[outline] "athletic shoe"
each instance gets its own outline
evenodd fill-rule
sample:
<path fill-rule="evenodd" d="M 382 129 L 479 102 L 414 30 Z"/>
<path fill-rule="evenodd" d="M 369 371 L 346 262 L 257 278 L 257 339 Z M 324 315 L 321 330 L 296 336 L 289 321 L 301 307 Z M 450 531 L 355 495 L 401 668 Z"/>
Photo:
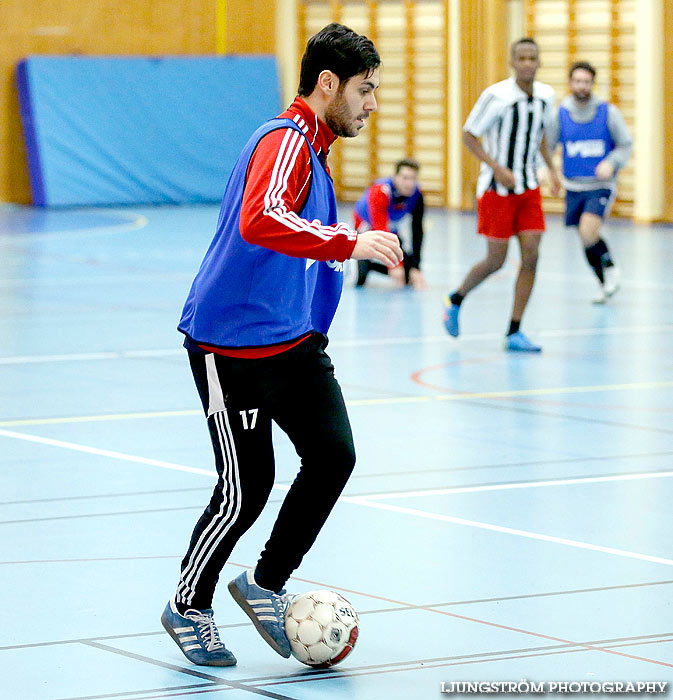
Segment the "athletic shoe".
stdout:
<path fill-rule="evenodd" d="M 279 654 L 285 658 L 289 657 L 291 653 L 291 647 L 285 631 L 285 613 L 288 606 L 294 596 L 286 593 L 284 589 L 278 594 L 257 585 L 254 578 L 254 569 L 250 569 L 242 573 L 228 584 L 228 589 L 235 600 L 252 621 L 257 630 L 266 642 Z"/>
<path fill-rule="evenodd" d="M 357 260 L 357 274 L 356 287 L 364 286 L 369 270 L 369 260 Z"/>
<path fill-rule="evenodd" d="M 521 331 L 517 331 L 516 333 L 506 336 L 504 344 L 504 349 L 511 352 L 541 352 L 542 348 L 531 342 Z"/>
<path fill-rule="evenodd" d="M 592 300 L 592 304 L 601 304 L 601 305 L 606 303 L 608 299 L 608 295 L 606 294 L 604 286 L 601 284 L 598 291 L 596 295 Z"/>
<path fill-rule="evenodd" d="M 459 329 L 458 316 L 460 308 L 458 305 L 452 303 L 448 295 L 444 296 L 444 307 L 443 322 L 447 332 L 453 337 L 459 337 Z"/>
<path fill-rule="evenodd" d="M 603 271 L 604 277 L 604 290 L 607 297 L 612 297 L 619 288 L 621 275 L 620 270 L 617 266 L 613 265 L 609 267 L 605 267 Z"/>
<path fill-rule="evenodd" d="M 186 611 L 184 615 L 179 614 L 172 598 L 167 605 L 161 617 L 161 622 L 164 628 L 180 648 L 188 660 L 197 665 L 210 666 L 231 666 L 236 665 L 237 661 L 234 655 L 226 649 L 219 636 L 218 630 L 214 622 L 212 609 L 202 610 L 190 609 Z"/>

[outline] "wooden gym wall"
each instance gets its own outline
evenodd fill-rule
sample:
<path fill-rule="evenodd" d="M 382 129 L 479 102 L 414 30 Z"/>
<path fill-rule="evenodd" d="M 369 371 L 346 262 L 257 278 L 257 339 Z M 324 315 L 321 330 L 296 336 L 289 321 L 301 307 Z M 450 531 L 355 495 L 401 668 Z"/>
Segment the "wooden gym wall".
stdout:
<path fill-rule="evenodd" d="M 491 84 L 506 79 L 510 74 L 508 50 L 507 11 L 506 3 L 490 0 L 463 0 L 460 4 L 460 63 L 461 118 L 460 123 L 450 125 L 450 128 L 459 130 L 462 139 L 462 127 L 469 113 L 483 90 Z M 476 185 L 480 164 L 461 144 L 462 170 L 462 188 L 461 208 L 472 209 L 476 208 Z"/>
<path fill-rule="evenodd" d="M 388 174 L 391 163 L 408 150 L 423 162 L 422 178 L 430 183 L 433 203 L 447 203 L 447 190 L 452 184 L 455 195 L 448 204 L 471 209 L 477 164 L 456 140 L 465 117 L 482 88 L 508 75 L 506 5 L 516 8 L 518 1 L 476 0 L 344 0 L 143 0 L 125 4 L 121 13 L 119 0 L 55 0 L 2 0 L 0 6 L 0 201 L 29 203 L 30 193 L 14 77 L 15 62 L 30 54 L 145 55 L 197 55 L 219 53 L 272 53 L 276 47 L 279 62 L 290 66 L 291 84 L 285 86 L 288 95 L 296 90 L 296 70 L 309 30 L 316 29 L 340 15 L 342 21 L 353 19 L 354 28 L 368 33 L 370 24 L 378 29 L 384 68 L 381 102 L 390 119 L 376 135 L 380 142 L 371 158 L 358 145 L 373 149 L 372 133 L 352 141 L 335 168 L 353 159 L 352 181 L 337 184 L 352 195 L 370 178 Z M 633 74 L 633 25 L 640 20 L 636 0 L 521 0 L 524 26 L 541 40 L 543 65 L 539 78 L 556 85 L 559 97 L 566 92 L 565 72 L 572 55 L 597 62 L 601 88 L 620 105 L 633 129 L 632 108 L 636 91 Z M 662 172 L 650 176 L 663 182 L 663 210 L 660 218 L 673 223 L 673 137 L 673 100 L 664 99 L 662 117 Z M 662 0 L 650 0 L 662 4 L 662 92 L 667 97 L 673 92 L 673 4 Z M 626 169 L 620 180 L 619 212 L 626 215 L 634 209 L 634 170 Z M 416 67 L 413 84 L 405 80 L 412 65 Z M 422 121 L 417 134 L 410 126 L 413 118 Z M 285 9 L 274 31 L 277 7 Z M 293 36 L 290 52 L 282 42 Z M 448 16 L 458 28 L 446 26 Z M 385 95 L 386 80 L 391 88 Z M 405 56 L 415 59 L 405 64 Z"/>
<path fill-rule="evenodd" d="M 218 53 L 227 54 L 274 54 L 276 50 L 276 0 L 217 0 L 218 10 Z"/>
<path fill-rule="evenodd" d="M 538 74 L 538 79 L 554 86 L 558 102 L 568 93 L 568 70 L 574 61 L 585 60 L 593 64 L 597 70 L 595 94 L 615 104 L 621 111 L 630 130 L 634 133 L 635 119 L 635 54 L 636 0 L 525 0 L 524 4 L 526 33 L 536 39 L 540 45 L 542 66 Z M 620 174 L 618 197 L 614 207 L 614 214 L 631 217 L 634 206 L 634 157 Z M 563 211 L 563 200 L 546 197 L 546 209 L 550 211 Z"/>
<path fill-rule="evenodd" d="M 302 53 L 308 38 L 331 21 L 341 22 L 372 39 L 382 58 L 381 84 L 377 94 L 380 112 L 372 116 L 366 129 L 355 139 L 341 139 L 335 146 L 330 162 L 339 199 L 354 201 L 375 178 L 391 175 L 394 162 L 405 157 L 416 158 L 422 166 L 420 175 L 427 203 L 444 206 L 447 202 L 448 41 L 448 0 L 363 0 L 359 1 L 321 0 L 298 0 L 297 5 L 298 35 L 298 56 Z"/>
<path fill-rule="evenodd" d="M 420 179 L 429 203 L 471 209 L 474 205 L 478 162 L 466 152 L 460 139 L 463 122 L 482 90 L 490 84 L 508 76 L 507 47 L 507 3 L 489 0 L 297 0 L 298 34 L 297 61 L 308 37 L 330 21 L 340 21 L 373 39 L 382 57 L 381 86 L 378 97 L 380 111 L 357 139 L 338 145 L 331 160 L 339 196 L 346 201 L 355 199 L 373 179 L 390 174 L 393 161 L 406 155 L 416 158 L 422 165 Z"/>
<path fill-rule="evenodd" d="M 29 55 L 41 54 L 132 55 L 210 55 L 217 53 L 273 53 L 275 49 L 275 24 L 274 3 L 260 0 L 142 0 L 130 3 L 119 0 L 57 0 L 51 3 L 40 0 L 1 0 L 0 12 L 0 202 L 30 203 L 30 188 L 14 76 L 16 62 Z"/>
<path fill-rule="evenodd" d="M 432 173 L 421 172 L 422 185 L 429 174 L 433 202 L 466 209 L 473 208 L 477 163 L 460 144 L 463 121 L 483 88 L 510 75 L 508 44 L 521 33 L 534 36 L 541 44 L 542 64 L 538 79 L 554 85 L 559 101 L 567 92 L 567 70 L 574 60 L 588 59 L 598 67 L 597 93 L 619 106 L 634 136 L 634 155 L 620 176 L 620 188 L 615 213 L 644 222 L 673 219 L 673 138 L 673 102 L 668 98 L 673 88 L 673 4 L 668 0 L 538 0 L 354 0 L 276 0 L 286 6 L 291 6 L 297 18 L 297 44 L 283 52 L 298 61 L 308 35 L 335 19 L 373 37 L 383 57 L 380 114 L 375 118 L 380 126 L 343 147 L 332 160 L 341 197 L 353 200 L 372 178 L 387 174 L 398 153 L 411 147 L 414 156 L 431 164 Z M 430 70 L 449 74 L 444 83 L 448 92 L 434 108 L 416 77 Z M 562 211 L 562 200 L 545 197 L 545 207 L 550 211 Z M 425 54 L 435 63 L 419 66 L 416 56 Z M 411 123 L 419 124 L 419 139 L 410 139 Z M 447 167 L 442 177 L 439 173 L 442 161 Z M 444 129 L 433 128 L 444 120 Z"/>
<path fill-rule="evenodd" d="M 420 178 L 428 203 L 469 209 L 473 208 L 478 164 L 465 150 L 459 137 L 465 119 L 481 91 L 488 85 L 507 76 L 507 4 L 492 0 L 297 0 L 297 62 L 310 36 L 331 21 L 339 21 L 373 39 L 382 58 L 381 85 L 377 95 L 380 111 L 356 140 L 343 140 L 335 146 L 331 164 L 339 197 L 347 201 L 355 200 L 372 180 L 389 175 L 395 161 L 408 155 L 421 163 Z"/>

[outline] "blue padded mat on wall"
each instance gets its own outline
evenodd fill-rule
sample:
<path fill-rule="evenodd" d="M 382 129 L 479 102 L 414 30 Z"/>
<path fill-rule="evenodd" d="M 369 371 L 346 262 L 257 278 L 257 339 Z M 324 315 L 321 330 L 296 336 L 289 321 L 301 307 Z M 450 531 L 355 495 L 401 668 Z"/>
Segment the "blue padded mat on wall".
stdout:
<path fill-rule="evenodd" d="M 234 163 L 246 140 L 260 123 L 280 113 L 280 96 L 275 58 L 270 56 L 242 57 L 67 57 L 37 56 L 22 61 L 16 69 L 34 204 L 51 206 L 186 203 L 219 201 Z"/>

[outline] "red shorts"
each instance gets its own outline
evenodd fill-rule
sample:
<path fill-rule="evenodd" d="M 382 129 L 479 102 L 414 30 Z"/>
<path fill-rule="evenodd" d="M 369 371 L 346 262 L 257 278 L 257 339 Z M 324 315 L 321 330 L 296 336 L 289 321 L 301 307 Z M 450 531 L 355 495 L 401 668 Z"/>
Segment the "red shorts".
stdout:
<path fill-rule="evenodd" d="M 539 188 L 524 191 L 522 194 L 510 194 L 502 197 L 492 190 L 487 191 L 478 200 L 477 209 L 478 233 L 492 238 L 507 239 L 513 235 L 526 231 L 536 231 L 542 233 L 545 229 L 545 223 L 540 192 Z"/>

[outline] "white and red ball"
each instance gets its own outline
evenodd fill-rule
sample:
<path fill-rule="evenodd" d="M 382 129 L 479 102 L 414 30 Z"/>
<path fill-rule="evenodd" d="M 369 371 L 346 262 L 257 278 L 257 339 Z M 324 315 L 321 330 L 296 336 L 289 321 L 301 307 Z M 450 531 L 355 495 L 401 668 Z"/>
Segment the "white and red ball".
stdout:
<path fill-rule="evenodd" d="M 343 597 L 335 592 L 327 590 L 315 590 L 296 596 L 288 607 L 285 617 L 286 632 L 290 642 L 293 656 L 303 663 L 315 668 L 327 668 L 343 660 L 351 651 L 358 637 L 359 627 L 358 617 L 352 605 Z"/>

